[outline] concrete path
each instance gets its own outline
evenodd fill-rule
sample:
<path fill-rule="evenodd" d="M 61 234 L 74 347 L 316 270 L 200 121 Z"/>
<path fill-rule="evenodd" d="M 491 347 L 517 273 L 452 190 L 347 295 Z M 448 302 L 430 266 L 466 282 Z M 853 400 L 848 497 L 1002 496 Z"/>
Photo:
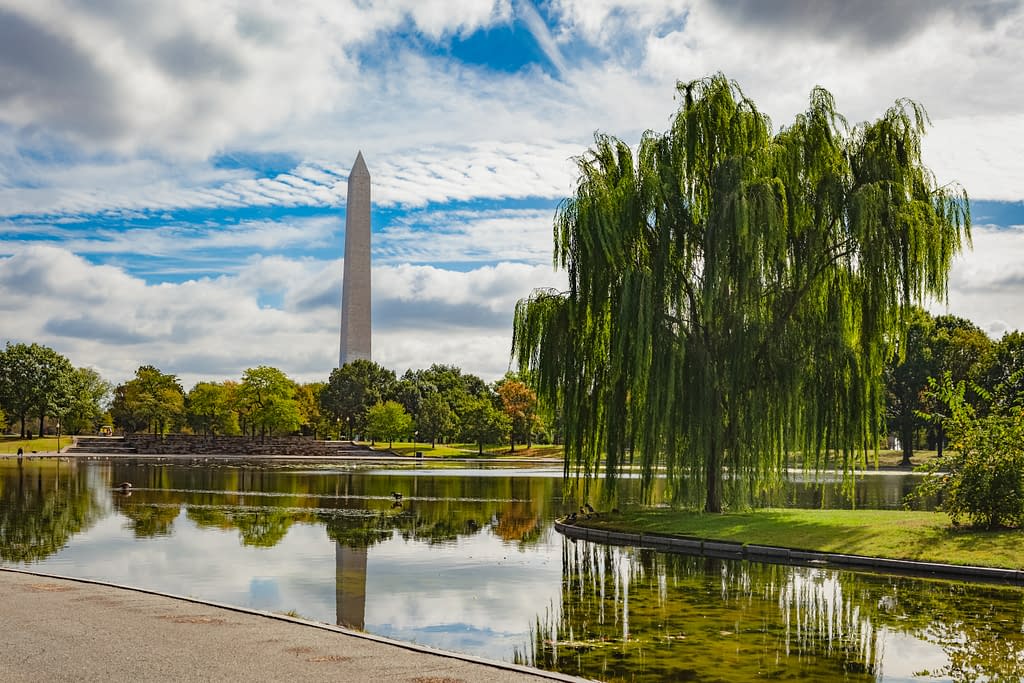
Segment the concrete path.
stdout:
<path fill-rule="evenodd" d="M 478 681 L 505 683 L 552 680 L 581 681 L 576 678 L 432 650 L 328 626 L 105 585 L 0 569 L 0 677 L 5 681 L 244 681 L 322 680 L 362 682 L 455 683 Z"/>

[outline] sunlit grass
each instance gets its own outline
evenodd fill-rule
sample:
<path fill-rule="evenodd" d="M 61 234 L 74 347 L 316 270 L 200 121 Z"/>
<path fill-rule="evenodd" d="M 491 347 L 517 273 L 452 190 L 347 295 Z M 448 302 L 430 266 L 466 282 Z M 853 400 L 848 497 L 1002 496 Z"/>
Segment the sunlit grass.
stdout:
<path fill-rule="evenodd" d="M 815 551 L 933 562 L 1018 569 L 1024 569 L 1024 529 L 989 531 L 953 526 L 945 513 L 917 511 L 768 509 L 754 512 L 715 514 L 657 509 L 639 509 L 590 520 L 583 524 L 617 531 L 655 533 Z"/>
<path fill-rule="evenodd" d="M 877 463 L 875 458 L 872 454 L 868 455 L 866 463 L 859 461 L 859 467 L 871 470 L 876 470 L 876 463 L 878 469 L 900 467 L 903 454 L 901 450 L 880 450 L 877 457 Z M 912 466 L 921 465 L 937 457 L 937 450 L 914 450 L 911 457 Z M 792 453 L 788 460 L 790 467 L 799 468 L 803 466 L 802 456 L 798 453 Z M 828 467 L 834 467 L 836 462 L 832 462 Z"/>
<path fill-rule="evenodd" d="M 478 444 L 467 443 L 437 444 L 432 448 L 429 442 L 400 442 L 396 441 L 389 447 L 387 442 L 378 442 L 370 447 L 376 450 L 391 451 L 399 455 L 412 456 L 417 452 L 422 452 L 425 457 L 480 457 Z M 507 443 L 485 445 L 482 457 L 511 457 L 534 458 L 562 458 L 564 450 L 562 445 L 535 445 L 529 449 L 522 445 L 518 445 L 513 453 Z"/>
<path fill-rule="evenodd" d="M 34 451 L 39 453 L 56 451 L 58 441 L 56 437 L 42 437 L 29 440 L 16 437 L 5 436 L 0 438 L 0 453 L 9 454 L 16 454 L 19 447 L 21 447 L 26 455 L 30 454 Z M 62 449 L 72 444 L 72 438 L 67 436 L 62 436 L 60 440 L 60 446 Z"/>

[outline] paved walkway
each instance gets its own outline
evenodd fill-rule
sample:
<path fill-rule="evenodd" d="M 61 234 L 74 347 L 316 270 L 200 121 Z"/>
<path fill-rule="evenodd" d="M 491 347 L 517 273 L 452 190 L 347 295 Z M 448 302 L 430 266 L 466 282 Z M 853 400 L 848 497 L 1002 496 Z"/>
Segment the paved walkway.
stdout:
<path fill-rule="evenodd" d="M 5 681 L 248 681 L 319 680 L 424 683 L 578 681 L 582 679 L 459 656 L 326 626 L 110 586 L 0 569 L 0 677 Z"/>

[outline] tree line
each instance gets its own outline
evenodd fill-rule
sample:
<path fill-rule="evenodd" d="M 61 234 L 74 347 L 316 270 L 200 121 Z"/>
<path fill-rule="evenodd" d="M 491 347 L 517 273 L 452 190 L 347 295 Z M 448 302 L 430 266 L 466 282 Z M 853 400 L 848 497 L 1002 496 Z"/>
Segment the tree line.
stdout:
<path fill-rule="evenodd" d="M 9 343 L 0 353 L 0 428 L 17 430 L 23 439 L 36 427 L 36 434 L 56 431 L 58 420 L 64 434 L 94 433 L 106 424 L 125 432 L 184 432 L 205 435 L 246 435 L 254 437 L 293 434 L 324 438 L 354 437 L 391 442 L 415 436 L 425 442 L 511 443 L 531 446 L 534 440 L 561 441 L 558 423 L 551 410 L 541 406 L 525 378 L 512 373 L 491 384 L 452 365 L 435 364 L 426 369 L 408 370 L 401 376 L 371 361 L 357 360 L 333 371 L 325 382 L 298 383 L 277 368 L 262 366 L 246 370 L 238 381 L 201 381 L 186 392 L 177 377 L 149 365 L 139 367 L 132 379 L 114 386 L 89 367 L 75 367 L 67 358 L 45 345 Z M 979 416 L 993 411 L 992 398 L 998 392 L 1024 402 L 1024 333 L 1013 330 L 994 340 L 972 321 L 952 315 L 932 315 L 919 307 L 913 311 L 906 338 L 897 338 L 885 371 L 886 404 L 884 434 L 896 436 L 906 464 L 915 449 L 941 450 L 944 444 L 943 412 L 928 384 L 948 375 L 953 383 L 965 382 L 965 400 Z"/>
<path fill-rule="evenodd" d="M 934 388 L 942 383 L 963 387 L 963 402 L 980 418 L 1010 407 L 1007 403 L 1024 407 L 1024 333 L 1015 330 L 1007 332 L 995 341 L 973 322 L 953 315 L 934 316 L 921 309 L 915 309 L 910 317 L 906 337 L 896 341 L 894 353 L 886 367 L 885 380 L 887 395 L 887 423 L 890 432 L 898 437 L 904 464 L 909 464 L 914 449 L 937 450 L 941 457 L 946 440 L 946 418 L 951 417 L 951 409 Z"/>
<path fill-rule="evenodd" d="M 513 451 L 518 443 L 531 447 L 535 440 L 550 441 L 554 436 L 541 412 L 535 392 L 513 372 L 492 384 L 455 366 L 435 364 L 426 369 L 408 370 L 401 376 L 369 360 L 356 360 L 332 371 L 326 381 L 299 383 L 275 367 L 261 366 L 245 370 L 239 380 L 201 381 L 186 391 L 177 376 L 150 365 L 139 366 L 132 378 L 114 387 L 91 368 L 77 368 L 64 356 L 41 344 L 8 344 L 0 355 L 0 428 L 18 427 L 22 439 L 31 435 L 31 421 L 38 420 L 38 434 L 59 429 L 68 434 L 97 433 L 105 424 L 129 434 L 142 432 L 261 437 L 298 434 L 319 438 L 346 438 L 390 442 L 412 438 L 432 443 L 457 441 L 477 444 L 481 453 L 485 444 L 508 442 Z"/>

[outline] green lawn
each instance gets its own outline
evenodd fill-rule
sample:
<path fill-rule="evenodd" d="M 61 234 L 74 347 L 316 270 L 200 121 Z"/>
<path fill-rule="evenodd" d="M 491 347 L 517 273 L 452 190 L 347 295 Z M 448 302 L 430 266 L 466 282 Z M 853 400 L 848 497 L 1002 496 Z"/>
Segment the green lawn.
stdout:
<path fill-rule="evenodd" d="M 429 457 L 464 457 L 466 454 L 463 450 L 444 445 L 438 444 L 432 449 L 429 443 L 419 442 L 415 444 L 411 442 L 401 442 L 395 441 L 389 449 L 388 442 L 378 442 L 370 447 L 368 443 L 363 443 L 374 450 L 385 452 L 390 451 L 400 455 L 413 456 L 418 451 Z"/>
<path fill-rule="evenodd" d="M 710 514 L 656 509 L 641 509 L 600 517 L 580 523 L 593 527 L 634 533 L 647 532 L 806 550 L 911 560 L 1018 569 L 1024 569 L 1024 530 L 985 531 L 952 526 L 946 513 L 912 511 L 771 509 L 745 513 Z"/>
<path fill-rule="evenodd" d="M 877 469 L 886 469 L 899 467 L 902 460 L 902 451 L 890 450 L 879 450 L 877 461 Z M 937 450 L 914 450 L 911 458 L 912 466 L 921 465 L 937 457 Z M 804 465 L 802 458 L 798 453 L 790 456 L 789 461 L 789 467 L 800 468 Z M 874 456 L 869 454 L 867 465 L 867 469 L 876 470 L 876 462 Z M 861 462 L 862 468 L 865 463 Z"/>
<path fill-rule="evenodd" d="M 44 437 L 28 440 L 15 437 L 5 436 L 0 438 L 0 453 L 7 454 L 16 454 L 19 447 L 24 449 L 25 454 L 31 454 L 33 450 L 40 453 L 57 450 L 57 437 Z M 68 436 L 62 436 L 60 440 L 60 445 L 62 449 L 71 445 L 72 441 L 72 437 Z"/>
<path fill-rule="evenodd" d="M 398 454 L 412 456 L 418 451 L 429 457 L 480 457 L 478 446 L 470 443 L 438 444 L 432 449 L 429 442 L 399 442 L 395 441 L 389 449 L 387 442 L 378 442 L 371 447 L 375 450 L 392 451 Z M 559 445 L 536 445 L 529 450 L 523 445 L 517 445 L 515 452 L 511 452 L 507 444 L 485 445 L 483 453 L 484 457 L 562 458 L 563 452 L 563 447 Z"/>

